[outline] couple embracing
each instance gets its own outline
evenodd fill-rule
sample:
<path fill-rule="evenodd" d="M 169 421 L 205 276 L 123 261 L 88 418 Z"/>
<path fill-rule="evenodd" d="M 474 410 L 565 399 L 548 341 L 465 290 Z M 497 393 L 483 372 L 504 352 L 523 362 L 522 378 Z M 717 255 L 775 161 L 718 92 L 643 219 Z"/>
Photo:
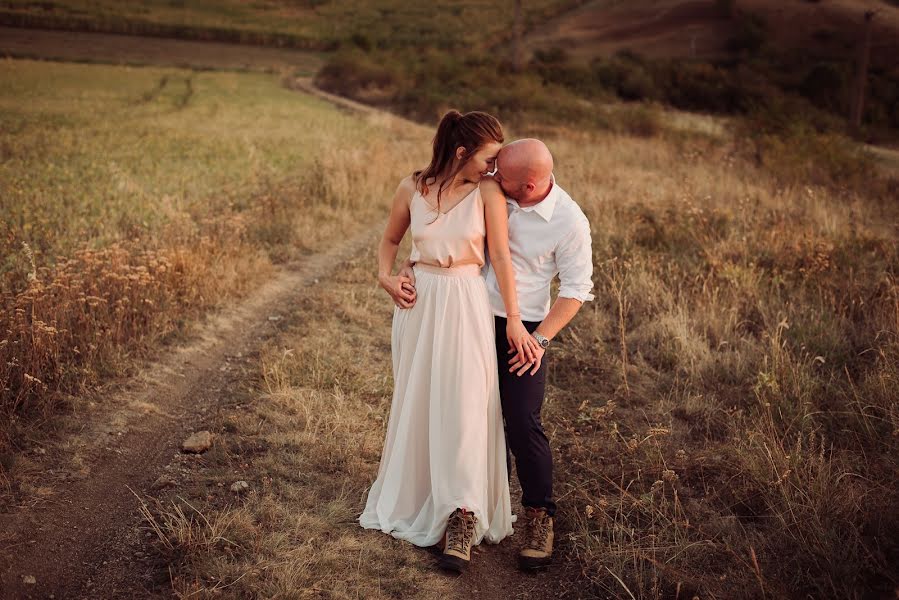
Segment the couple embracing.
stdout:
<path fill-rule="evenodd" d="M 505 145 L 501 124 L 488 113 L 451 111 L 442 117 L 434 138 L 430 165 L 399 182 L 379 251 L 379 281 L 395 302 L 392 330 L 393 398 L 377 477 L 369 490 L 360 524 L 422 547 L 436 546 L 441 552 L 439 565 L 460 572 L 470 563 L 471 547 L 485 540 L 496 544 L 513 533 L 507 444 L 515 459 L 522 494 L 525 533 L 518 564 L 525 569 L 544 567 L 551 559 L 553 540 L 552 456 L 540 417 L 545 391 L 546 353 L 551 341 L 591 296 L 592 257 L 589 224 L 581 209 L 554 181 L 552 155 L 542 142 L 530 138 Z M 410 228 L 413 242 L 411 256 L 394 276 L 393 269 L 400 242 Z M 550 282 L 558 273 L 561 284 L 557 299 L 550 306 Z"/>

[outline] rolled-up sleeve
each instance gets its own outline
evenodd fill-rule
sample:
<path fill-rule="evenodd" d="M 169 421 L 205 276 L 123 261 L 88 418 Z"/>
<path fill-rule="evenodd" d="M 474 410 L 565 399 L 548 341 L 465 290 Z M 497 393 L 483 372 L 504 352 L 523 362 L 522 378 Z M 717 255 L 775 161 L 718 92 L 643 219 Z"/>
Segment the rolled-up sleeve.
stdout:
<path fill-rule="evenodd" d="M 589 224 L 586 217 L 582 217 L 572 231 L 558 245 L 556 251 L 556 262 L 559 269 L 560 286 L 559 297 L 573 298 L 583 302 L 593 300 L 594 296 L 591 292 L 593 286 L 592 277 L 593 271 L 591 238 Z"/>

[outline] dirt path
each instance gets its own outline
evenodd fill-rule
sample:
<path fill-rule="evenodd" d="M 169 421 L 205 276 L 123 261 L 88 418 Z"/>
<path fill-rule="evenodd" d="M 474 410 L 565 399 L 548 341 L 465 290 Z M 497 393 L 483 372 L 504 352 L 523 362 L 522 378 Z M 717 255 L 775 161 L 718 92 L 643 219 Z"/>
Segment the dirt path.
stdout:
<path fill-rule="evenodd" d="M 69 430 L 82 429 L 45 455 L 40 465 L 44 473 L 34 486 L 45 491 L 42 501 L 0 516 L 0 598 L 172 598 L 166 568 L 147 546 L 146 525 L 138 509 L 141 498 L 152 494 L 156 480 L 164 475 L 180 488 L 202 479 L 203 457 L 181 453 L 180 444 L 191 432 L 209 428 L 252 397 L 254 376 L 258 370 L 259 347 L 281 334 L 281 327 L 303 304 L 305 287 L 317 285 L 342 261 L 368 253 L 375 243 L 380 225 L 306 262 L 297 270 L 284 270 L 244 301 L 210 318 L 186 344 L 166 350 L 164 358 L 148 366 L 123 388 L 111 391 L 92 413 L 72 416 Z M 489 600 L 500 598 L 542 599 L 579 597 L 570 561 L 560 560 L 547 572 L 528 576 L 515 568 L 520 533 L 496 545 L 484 544 L 474 549 L 470 570 L 452 581 L 453 597 Z M 518 489 L 513 483 L 513 507 L 517 507 Z"/>
<path fill-rule="evenodd" d="M 44 473 L 35 488 L 44 490 L 44 501 L 0 516 L 0 588 L 3 598 L 146 597 L 145 580 L 156 575 L 151 567 L 143 568 L 136 493 L 146 492 L 173 461 L 183 463 L 179 445 L 192 431 L 204 429 L 203 423 L 215 410 L 241 401 L 243 375 L 254 366 L 254 351 L 269 337 L 275 334 L 285 314 L 298 310 L 305 286 L 314 285 L 339 261 L 375 244 L 379 226 L 351 239 L 322 254 L 311 257 L 297 270 L 283 270 L 243 302 L 210 318 L 187 345 L 165 350 L 164 358 L 148 366 L 124 388 L 112 394 L 92 413 L 73 416 L 83 430 L 65 443 L 61 453 L 49 452 L 40 465 Z M 182 465 L 173 467 L 176 474 L 190 472 Z M 36 583 L 25 583 L 27 576 L 35 577 Z"/>
<path fill-rule="evenodd" d="M 95 62 L 131 65 L 150 65 L 208 69 L 225 69 L 276 72 L 283 70 L 312 74 L 319 69 L 322 61 L 318 54 L 296 50 L 244 45 L 88 32 L 76 32 L 0 27 L 0 57 L 31 58 L 78 62 Z"/>

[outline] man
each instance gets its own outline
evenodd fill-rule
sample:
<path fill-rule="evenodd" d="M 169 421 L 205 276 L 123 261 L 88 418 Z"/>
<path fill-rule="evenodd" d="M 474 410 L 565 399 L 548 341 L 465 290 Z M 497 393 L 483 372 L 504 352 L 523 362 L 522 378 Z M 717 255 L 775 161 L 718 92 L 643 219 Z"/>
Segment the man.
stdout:
<path fill-rule="evenodd" d="M 482 195 L 504 194 L 509 212 L 509 240 L 522 319 L 539 346 L 534 363 L 519 355 L 513 355 L 506 338 L 506 315 L 496 276 L 489 262 L 489 250 L 484 272 L 491 304 L 494 314 L 501 400 L 508 447 L 515 458 L 524 509 L 525 542 L 519 554 L 519 567 L 529 570 L 546 566 L 550 562 L 553 548 L 553 519 L 556 508 L 552 493 L 552 455 L 540 416 L 545 393 L 546 351 L 554 337 L 577 313 L 583 302 L 593 299 L 591 238 L 589 224 L 581 209 L 554 180 L 552 155 L 544 143 L 535 139 L 523 139 L 508 144 L 498 154 L 493 178 L 485 178 L 480 185 Z M 550 304 L 550 284 L 557 274 L 560 279 L 559 295 L 554 302 Z M 414 283 L 414 275 L 408 261 L 403 271 Z"/>
<path fill-rule="evenodd" d="M 540 346 L 536 362 L 530 364 L 525 357 L 511 354 L 505 334 L 505 312 L 496 277 L 488 258 L 486 281 L 495 318 L 496 344 L 500 376 L 500 391 L 508 445 L 515 458 L 525 514 L 525 543 L 519 555 L 519 565 L 525 569 L 541 568 L 550 562 L 553 548 L 553 518 L 556 508 L 552 494 L 552 456 L 540 415 L 545 393 L 546 351 L 552 340 L 572 319 L 585 301 L 592 300 L 592 258 L 590 226 L 582 210 L 554 180 L 552 155 L 544 143 L 535 139 L 524 139 L 508 144 L 499 152 L 493 181 L 481 182 L 482 194 L 504 193 L 509 211 L 509 237 L 522 320 Z M 561 280 L 557 299 L 550 305 L 550 284 L 557 274 Z"/>

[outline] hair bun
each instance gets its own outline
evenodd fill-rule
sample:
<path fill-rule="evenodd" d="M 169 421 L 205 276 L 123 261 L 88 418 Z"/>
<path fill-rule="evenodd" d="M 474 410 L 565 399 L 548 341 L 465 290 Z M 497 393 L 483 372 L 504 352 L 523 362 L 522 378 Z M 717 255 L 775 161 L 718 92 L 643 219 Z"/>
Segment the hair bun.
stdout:
<path fill-rule="evenodd" d="M 445 113 L 442 119 L 450 123 L 454 124 L 460 121 L 463 117 L 462 113 L 455 109 L 451 109 Z"/>

